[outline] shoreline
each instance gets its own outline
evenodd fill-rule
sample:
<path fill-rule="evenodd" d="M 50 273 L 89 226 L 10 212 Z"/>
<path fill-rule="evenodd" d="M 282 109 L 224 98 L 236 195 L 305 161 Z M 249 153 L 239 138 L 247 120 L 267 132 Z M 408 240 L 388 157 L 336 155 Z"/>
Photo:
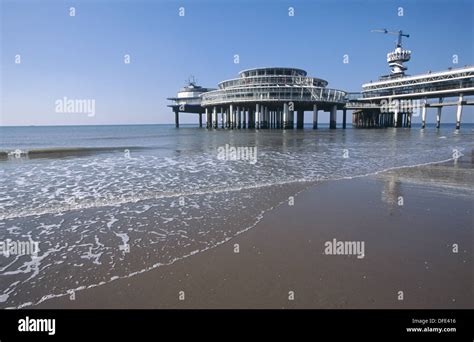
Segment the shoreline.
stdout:
<path fill-rule="evenodd" d="M 473 306 L 473 295 L 466 288 L 469 283 L 469 267 L 472 263 L 472 245 L 460 249 L 461 260 L 453 261 L 450 254 L 444 254 L 445 260 L 439 258 L 433 249 L 440 242 L 433 238 L 429 238 L 430 252 L 421 265 L 409 265 L 407 272 L 391 270 L 391 283 L 379 277 L 388 260 L 402 262 L 404 253 L 393 251 L 393 243 L 371 233 L 368 228 L 389 226 L 394 230 L 402 228 L 398 224 L 405 223 L 401 214 L 404 210 L 422 231 L 426 230 L 423 219 L 414 215 L 413 207 L 407 205 L 399 208 L 389 201 L 375 200 L 374 195 L 383 192 L 383 180 L 377 179 L 398 171 L 392 169 L 367 176 L 341 179 L 337 182 L 323 182 L 309 187 L 296 196 L 294 206 L 280 205 L 266 213 L 257 225 L 241 232 L 227 241 L 199 253 L 127 278 L 121 278 L 93 288 L 76 292 L 76 297 L 74 301 L 65 296 L 53 298 L 27 308 L 281 308 L 289 307 L 300 308 L 469 308 Z M 336 238 L 337 233 L 342 234 L 338 239 L 350 237 L 357 241 L 364 237 L 367 249 L 365 258 L 359 259 L 348 256 L 333 256 L 323 255 L 323 242 Z M 342 197 L 350 209 L 361 204 L 359 196 L 366 198 L 368 202 L 389 212 L 376 214 L 364 225 L 360 225 L 358 232 L 348 228 L 354 224 L 354 218 L 337 208 Z M 433 198 L 427 198 L 409 184 L 402 183 L 405 199 L 413 197 L 429 202 L 432 207 L 439 200 L 453 202 L 452 207 L 460 206 L 465 210 L 472 206 L 472 199 L 456 198 L 448 194 L 438 194 Z M 418 283 L 406 285 L 409 289 L 403 301 L 396 300 L 396 289 L 405 287 L 396 280 L 410 274 L 410 279 L 416 277 L 416 270 L 424 272 Z M 433 264 L 443 265 L 448 271 L 438 273 L 445 280 L 436 282 L 435 275 L 427 275 Z M 464 228 L 455 231 L 459 241 L 471 241 L 472 230 Z M 431 221 L 437 231 L 443 232 L 443 239 L 448 240 L 447 233 L 442 228 L 444 224 L 438 219 Z M 399 241 L 410 248 L 408 254 L 417 259 L 421 257 L 407 241 Z M 398 169 L 420 169 L 451 162 L 439 162 L 426 165 Z M 445 279 L 446 274 L 461 280 L 457 287 Z M 465 212 L 458 220 L 463 228 L 470 221 Z M 362 210 L 356 221 L 367 220 L 367 214 Z M 287 259 L 278 254 L 284 249 L 288 252 Z M 294 300 L 288 300 L 289 290 L 294 292 Z M 323 208 L 312 208 L 311 203 L 318 203 Z M 184 300 L 179 300 L 179 292 L 184 290 Z M 426 288 L 430 289 L 425 297 L 420 294 Z M 239 244 L 239 253 L 234 253 L 235 244 Z M 395 297 L 387 299 L 387 291 Z M 415 235 L 419 242 L 424 235 Z M 417 293 L 417 300 L 408 294 Z M 297 213 L 299 220 L 291 219 Z M 443 214 L 438 207 L 437 216 Z M 340 295 L 336 297 L 334 290 L 339 291 Z M 384 234 L 391 234 L 386 228 Z M 319 223 L 314 225 L 313 218 Z"/>

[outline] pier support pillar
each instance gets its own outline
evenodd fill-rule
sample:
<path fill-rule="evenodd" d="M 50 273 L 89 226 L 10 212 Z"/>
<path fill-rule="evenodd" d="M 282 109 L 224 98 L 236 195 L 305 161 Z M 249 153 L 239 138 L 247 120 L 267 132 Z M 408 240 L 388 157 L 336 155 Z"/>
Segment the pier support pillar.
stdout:
<path fill-rule="evenodd" d="M 213 118 L 212 116 L 213 122 L 213 128 L 218 128 L 218 121 L 217 108 L 215 107 L 213 107 Z"/>
<path fill-rule="evenodd" d="M 456 130 L 459 130 L 460 128 L 461 119 L 462 115 L 463 106 L 462 101 L 463 103 L 463 94 L 460 94 L 457 107 L 456 118 Z"/>
<path fill-rule="evenodd" d="M 342 128 L 345 129 L 346 129 L 346 121 L 347 117 L 346 119 L 347 112 L 346 111 L 348 110 L 344 109 L 343 110 L 343 123 Z"/>
<path fill-rule="evenodd" d="M 304 111 L 300 110 L 298 110 L 297 113 L 297 129 L 303 129 L 304 125 Z"/>
<path fill-rule="evenodd" d="M 282 122 L 283 129 L 286 129 L 289 125 L 288 120 L 289 112 L 289 108 L 287 103 L 284 103 L 283 108 L 283 124 Z"/>
<path fill-rule="evenodd" d="M 280 125 L 280 129 L 283 129 L 284 127 L 284 108 L 281 108 L 279 111 L 280 115 L 279 113 Z"/>
<path fill-rule="evenodd" d="M 426 126 L 426 114 L 427 108 L 425 103 L 422 108 L 422 123 L 421 127 L 423 130 Z"/>
<path fill-rule="evenodd" d="M 203 127 L 202 120 L 202 113 L 199 113 L 199 127 L 202 128 Z"/>
<path fill-rule="evenodd" d="M 437 129 L 441 128 L 440 127 L 440 123 L 442 111 L 442 107 L 441 106 L 437 108 L 436 126 Z M 443 98 L 439 98 L 439 103 L 442 103 L 443 102 Z"/>
<path fill-rule="evenodd" d="M 255 128 L 259 129 L 260 119 L 260 104 L 256 104 L 255 109 L 255 115 L 254 122 Z"/>
<path fill-rule="evenodd" d="M 251 109 L 252 114 L 250 123 L 249 124 L 251 123 L 251 127 L 254 129 L 256 128 L 255 125 L 256 116 L 256 112 L 254 108 Z"/>
<path fill-rule="evenodd" d="M 268 106 L 265 106 L 264 117 L 264 128 L 268 129 L 269 127 L 269 111 Z"/>
<path fill-rule="evenodd" d="M 249 129 L 254 127 L 252 123 L 253 113 L 253 109 L 250 107 L 249 106 L 248 113 L 248 121 L 247 125 Z"/>
<path fill-rule="evenodd" d="M 173 111 L 175 112 L 175 127 L 178 128 L 179 128 L 179 111 L 177 110 Z"/>
<path fill-rule="evenodd" d="M 337 114 L 337 105 L 333 105 L 331 108 L 330 113 L 330 129 L 334 129 L 336 128 Z"/>
<path fill-rule="evenodd" d="M 315 103 L 313 106 L 313 129 L 317 129 L 318 127 L 318 111 L 317 106 Z"/>
<path fill-rule="evenodd" d="M 234 129 L 237 129 L 238 125 L 238 120 L 237 120 L 238 118 L 239 106 L 236 106 L 234 110 L 234 118 L 233 116 Z"/>
<path fill-rule="evenodd" d="M 230 123 L 229 128 L 234 128 L 235 121 L 233 120 L 235 120 L 234 113 L 234 107 L 233 105 L 229 105 L 229 109 Z"/>
<path fill-rule="evenodd" d="M 241 129 L 241 124 L 242 118 L 241 113 L 242 109 L 241 107 L 237 107 L 237 128 L 240 129 Z"/>
<path fill-rule="evenodd" d="M 264 123 L 263 122 L 263 126 L 266 130 L 268 128 L 269 120 L 269 113 L 268 106 L 265 106 L 264 109 L 264 115 L 263 119 Z"/>
<path fill-rule="evenodd" d="M 211 113 L 208 107 L 205 108 L 206 116 L 206 128 L 211 128 Z"/>

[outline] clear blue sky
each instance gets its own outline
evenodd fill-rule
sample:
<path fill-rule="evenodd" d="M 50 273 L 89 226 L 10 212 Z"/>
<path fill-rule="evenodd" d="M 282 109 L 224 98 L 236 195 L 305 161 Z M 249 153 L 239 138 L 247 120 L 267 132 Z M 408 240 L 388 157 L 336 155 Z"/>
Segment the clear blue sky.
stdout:
<path fill-rule="evenodd" d="M 175 117 L 167 106 L 166 97 L 173 96 L 190 75 L 194 75 L 202 86 L 215 87 L 219 81 L 235 77 L 239 70 L 262 66 L 292 66 L 308 70 L 309 75 L 329 80 L 329 86 L 349 91 L 359 91 L 362 84 L 389 72 L 385 54 L 393 48 L 396 37 L 369 31 L 375 28 L 402 29 L 410 34 L 404 45 L 413 51 L 408 73 L 413 74 L 473 64 L 473 2 L 456 0 L 436 1 L 235 1 L 115 1 L 107 0 L 85 1 L 19 1 L 1 0 L 2 113 L 0 125 L 172 123 Z M 80 99 L 96 99 L 96 114 L 92 117 L 82 114 L 55 113 L 55 100 L 65 97 Z M 472 109 L 465 109 L 463 122 L 472 122 Z M 182 122 L 197 122 L 191 114 L 182 114 Z M 131 64 L 123 64 L 124 54 L 131 54 Z M 459 55 L 459 65 L 452 65 L 452 54 Z M 295 8 L 295 17 L 287 16 L 290 5 Z M 69 16 L 70 6 L 76 7 L 76 17 Z M 180 17 L 177 11 L 181 6 L 185 8 L 185 17 Z M 349 64 L 343 64 L 343 54 L 349 54 Z M 397 16 L 398 7 L 404 7 L 404 16 Z M 240 64 L 234 64 L 234 54 L 240 55 Z M 21 64 L 15 64 L 16 54 L 21 54 Z M 453 112 L 442 118 L 453 122 Z M 327 121 L 327 112 L 321 119 Z M 433 122 L 434 112 L 428 121 Z"/>

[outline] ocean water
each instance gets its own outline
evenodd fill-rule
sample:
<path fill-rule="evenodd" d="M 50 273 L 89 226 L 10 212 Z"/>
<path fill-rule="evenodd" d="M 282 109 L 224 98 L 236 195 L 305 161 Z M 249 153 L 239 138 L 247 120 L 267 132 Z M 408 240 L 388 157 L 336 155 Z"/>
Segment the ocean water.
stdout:
<path fill-rule="evenodd" d="M 440 131 L 431 126 L 426 128 L 366 130 L 349 129 L 262 130 L 209 130 L 183 126 L 180 130 L 168 125 L 44 127 L 0 127 L 0 241 L 34 241 L 40 243 L 38 255 L 0 255 L 0 308 L 28 307 L 57 296 L 63 296 L 165 265 L 216 246 L 255 226 L 265 213 L 306 188 L 317 183 L 372 174 L 391 169 L 450 160 L 465 154 L 472 154 L 474 126 L 466 124 L 456 133 L 453 125 L 444 125 Z M 222 160 L 222 150 L 230 151 L 234 147 L 251 148 L 257 158 L 235 160 L 229 152 Z"/>

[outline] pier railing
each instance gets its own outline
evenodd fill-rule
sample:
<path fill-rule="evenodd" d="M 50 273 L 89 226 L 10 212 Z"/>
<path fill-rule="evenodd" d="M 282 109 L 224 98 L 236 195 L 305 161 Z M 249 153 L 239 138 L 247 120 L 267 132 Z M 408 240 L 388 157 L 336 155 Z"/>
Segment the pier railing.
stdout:
<path fill-rule="evenodd" d="M 346 109 L 376 109 L 381 108 L 381 105 L 376 103 L 367 102 L 363 102 L 349 101 L 351 102 L 347 102 L 345 106 Z"/>
<path fill-rule="evenodd" d="M 236 87 L 251 86 L 274 86 L 297 85 L 302 85 L 320 87 L 326 87 L 328 83 L 327 81 L 317 78 L 301 76 L 283 76 L 279 75 L 277 76 L 253 76 L 242 78 L 237 78 L 220 82 L 218 86 L 220 90 L 221 89 L 228 89 Z"/>
<path fill-rule="evenodd" d="M 468 80 L 470 81 L 464 80 L 466 81 L 453 81 L 452 83 L 446 84 L 447 83 L 404 87 L 393 89 L 381 90 L 365 91 L 363 94 L 363 98 L 391 97 L 394 97 L 404 95 L 412 95 L 414 96 L 422 94 L 428 98 L 432 92 L 435 97 L 437 92 L 444 92 L 450 93 L 456 95 L 460 93 L 464 93 L 465 95 L 474 94 L 474 80 Z"/>
<path fill-rule="evenodd" d="M 411 92 L 418 88 L 435 86 L 437 84 L 443 86 L 447 84 L 454 87 L 459 83 L 472 82 L 474 75 L 474 66 L 451 70 L 449 71 L 439 72 L 410 77 L 411 76 L 390 80 L 385 80 L 380 82 L 368 83 L 363 85 L 364 93 L 366 92 L 388 90 L 388 89 L 397 91 L 398 93 L 400 88 L 410 89 Z"/>
<path fill-rule="evenodd" d="M 261 86 L 257 87 L 241 87 L 230 89 L 224 89 L 208 92 L 201 95 L 202 101 L 202 106 L 207 106 L 226 103 L 241 102 L 289 102 L 294 101 L 311 102 L 315 102 L 345 103 L 346 92 L 335 89 L 321 87 L 301 86 Z"/>

